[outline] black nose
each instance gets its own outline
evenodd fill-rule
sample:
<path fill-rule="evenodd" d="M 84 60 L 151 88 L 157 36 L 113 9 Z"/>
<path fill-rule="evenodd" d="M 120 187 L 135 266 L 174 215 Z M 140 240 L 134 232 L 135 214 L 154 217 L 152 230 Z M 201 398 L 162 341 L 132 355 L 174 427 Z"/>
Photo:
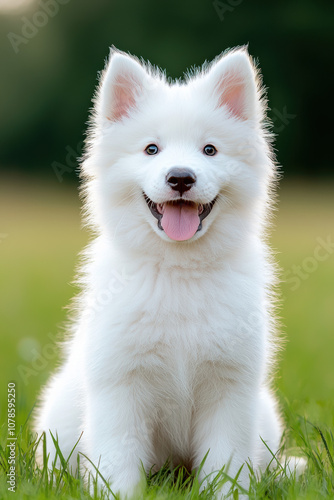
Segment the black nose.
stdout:
<path fill-rule="evenodd" d="M 196 181 L 196 175 L 191 169 L 187 168 L 183 168 L 175 167 L 170 170 L 166 176 L 166 181 L 173 190 L 179 191 L 181 196 L 186 191 L 190 190 Z"/>

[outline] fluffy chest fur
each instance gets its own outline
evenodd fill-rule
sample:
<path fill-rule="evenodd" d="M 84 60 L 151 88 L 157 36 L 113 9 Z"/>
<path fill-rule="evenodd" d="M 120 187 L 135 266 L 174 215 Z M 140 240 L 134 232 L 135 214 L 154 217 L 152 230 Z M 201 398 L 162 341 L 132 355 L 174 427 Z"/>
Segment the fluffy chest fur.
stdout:
<path fill-rule="evenodd" d="M 228 379 L 250 377 L 260 380 L 263 375 L 266 357 L 267 315 L 264 307 L 266 298 L 263 288 L 263 277 L 255 278 L 255 270 L 260 264 L 261 256 L 250 246 L 224 262 L 217 262 L 209 266 L 188 260 L 186 265 L 173 265 L 161 259 L 151 260 L 136 259 L 128 262 L 124 259 L 113 257 L 114 267 L 108 262 L 110 257 L 101 250 L 104 246 L 97 242 L 94 249 L 98 264 L 91 267 L 90 288 L 84 299 L 83 314 L 77 326 L 82 335 L 73 337 L 72 351 L 80 349 L 85 357 L 84 364 L 90 366 L 89 380 L 95 378 L 97 384 L 117 384 L 119 380 L 137 372 L 155 386 L 158 394 L 170 391 L 168 387 L 173 386 L 174 395 L 181 391 L 191 395 L 203 378 L 212 378 L 212 371 Z M 242 257 L 247 265 L 237 264 Z"/>

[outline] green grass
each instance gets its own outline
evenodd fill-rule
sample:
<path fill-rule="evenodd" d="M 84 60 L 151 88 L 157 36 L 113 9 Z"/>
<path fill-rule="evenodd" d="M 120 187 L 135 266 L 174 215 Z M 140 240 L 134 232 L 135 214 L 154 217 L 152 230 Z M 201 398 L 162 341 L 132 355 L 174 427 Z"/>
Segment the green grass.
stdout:
<path fill-rule="evenodd" d="M 334 492 L 334 436 L 329 430 L 322 429 L 300 418 L 287 414 L 287 421 L 291 436 L 299 448 L 299 452 L 308 458 L 308 470 L 298 478 L 288 473 L 286 467 L 277 465 L 275 457 L 271 466 L 258 479 L 249 465 L 250 486 L 247 492 L 251 500 L 268 498 L 279 499 L 298 499 L 333 498 Z M 22 426 L 19 432 L 16 449 L 17 463 L 17 477 L 15 499 L 31 499 L 62 498 L 71 499 L 106 499 L 108 494 L 99 494 L 96 487 L 96 476 L 89 480 L 95 486 L 90 496 L 85 487 L 84 478 L 78 474 L 71 474 L 68 465 L 55 442 L 62 464 L 59 469 L 53 468 L 53 474 L 48 474 L 48 461 L 46 455 L 43 468 L 37 468 L 34 460 L 37 443 L 26 427 Z M 190 474 L 182 467 L 170 471 L 167 465 L 154 474 L 150 473 L 138 496 L 143 499 L 178 500 L 213 499 L 215 491 L 225 482 L 231 486 L 231 498 L 239 498 L 238 480 L 229 476 L 227 471 L 223 469 L 213 476 L 210 486 L 200 493 L 200 483 L 196 471 Z M 0 445 L 0 467 L 7 472 L 8 451 L 4 445 Z M 0 499 L 10 498 L 13 493 L 8 491 L 4 478 L 0 482 Z M 110 492 L 110 498 L 117 498 L 107 484 L 106 491 Z"/>
<path fill-rule="evenodd" d="M 1 282 L 1 325 L 0 350 L 1 354 L 0 375 L 1 384 L 0 399 L 1 416 L 0 425 L 0 498 L 41 499 L 57 497 L 72 498 L 90 498 L 84 489 L 82 478 L 70 476 L 65 467 L 51 480 L 45 471 L 34 468 L 35 437 L 31 435 L 26 421 L 40 388 L 58 362 L 58 352 L 55 346 L 55 340 L 66 317 L 66 306 L 76 290 L 71 284 L 77 255 L 89 238 L 80 228 L 80 207 L 76 190 L 57 182 L 40 184 L 36 181 L 19 181 L 13 178 L 1 182 L 0 207 L 3 215 L 0 228 Z M 279 363 L 275 381 L 287 429 L 285 446 L 308 457 L 309 470 L 300 478 L 276 477 L 279 471 L 266 472 L 259 482 L 252 478 L 250 498 L 334 498 L 334 443 L 332 431 L 334 427 L 334 334 L 334 253 L 321 251 L 321 260 L 314 261 L 319 238 L 334 237 L 334 183 L 301 183 L 296 181 L 283 185 L 280 191 L 280 202 L 272 238 L 279 262 L 287 281 L 281 285 L 282 305 L 280 313 L 286 338 L 286 344 Z M 183 469 L 171 475 L 166 468 L 150 478 L 142 498 L 177 499 L 212 498 L 213 492 L 198 493 L 198 482 L 194 476 L 188 477 Z M 7 383 L 15 380 L 17 389 L 17 493 L 8 492 L 4 473 L 8 468 L 6 440 Z M 287 280 L 295 275 L 293 266 L 309 267 L 311 271 L 304 274 L 297 287 Z M 223 474 L 217 481 L 225 479 Z"/>

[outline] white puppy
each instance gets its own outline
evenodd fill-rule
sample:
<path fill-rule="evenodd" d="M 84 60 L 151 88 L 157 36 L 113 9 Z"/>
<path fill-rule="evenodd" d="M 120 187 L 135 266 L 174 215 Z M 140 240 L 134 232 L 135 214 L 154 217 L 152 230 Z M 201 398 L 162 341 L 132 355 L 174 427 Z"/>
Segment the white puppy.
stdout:
<path fill-rule="evenodd" d="M 170 460 L 172 466 L 182 462 L 195 469 L 209 451 L 200 478 L 225 467 L 233 478 L 246 460 L 259 470 L 267 466 L 273 457 L 261 440 L 276 454 L 280 444 L 281 428 L 275 402 L 266 382 L 275 349 L 273 316 L 271 302 L 274 268 L 264 237 L 275 171 L 265 123 L 266 104 L 257 72 L 245 49 L 234 50 L 220 56 L 197 72 L 187 75 L 184 82 L 170 83 L 161 72 L 113 48 L 98 90 L 86 156 L 82 168 L 86 191 L 88 217 L 98 235 L 87 251 L 82 276 L 83 291 L 77 303 L 78 312 L 71 337 L 66 344 L 66 359 L 44 392 L 35 427 L 38 432 L 46 431 L 50 461 L 55 458 L 55 450 L 48 430 L 57 436 L 65 459 L 82 433 L 77 450 L 87 455 L 111 484 L 111 488 L 125 497 L 135 493 L 141 478 L 141 462 L 146 470 Z M 245 464 L 238 480 L 246 489 L 248 484 L 248 469 Z M 74 452 L 69 462 L 75 467 L 76 459 Z M 85 466 L 94 473 L 94 469 L 88 461 Z"/>

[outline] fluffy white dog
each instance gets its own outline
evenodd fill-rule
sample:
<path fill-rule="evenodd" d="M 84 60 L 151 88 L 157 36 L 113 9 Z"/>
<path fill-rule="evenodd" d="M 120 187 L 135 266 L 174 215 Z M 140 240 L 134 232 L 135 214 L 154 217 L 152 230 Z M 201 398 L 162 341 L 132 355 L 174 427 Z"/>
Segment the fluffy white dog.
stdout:
<path fill-rule="evenodd" d="M 60 448 L 66 459 L 83 431 L 77 450 L 87 455 L 111 484 L 111 489 L 125 497 L 137 491 L 142 468 L 160 467 L 168 458 L 173 466 L 182 462 L 196 469 L 208 452 L 200 479 L 224 467 L 233 478 L 247 460 L 257 469 L 264 469 L 273 458 L 267 447 L 275 454 L 280 447 L 281 427 L 275 401 L 266 382 L 275 351 L 274 324 L 271 300 L 275 272 L 264 236 L 275 172 L 265 119 L 266 104 L 257 71 L 246 50 L 242 48 L 222 54 L 200 70 L 186 75 L 185 81 L 169 82 L 161 71 L 113 48 L 98 90 L 86 155 L 82 168 L 85 185 L 87 215 L 98 235 L 87 251 L 82 276 L 83 293 L 77 302 L 78 310 L 71 337 L 66 344 L 66 359 L 45 390 L 36 419 L 36 431 L 46 433 L 51 462 L 56 457 L 49 431 L 58 436 Z M 238 479 L 242 486 L 248 486 L 248 468 L 245 464 Z M 69 461 L 75 467 L 76 457 L 74 452 Z M 86 467 L 95 474 L 93 466 L 87 460 Z"/>

